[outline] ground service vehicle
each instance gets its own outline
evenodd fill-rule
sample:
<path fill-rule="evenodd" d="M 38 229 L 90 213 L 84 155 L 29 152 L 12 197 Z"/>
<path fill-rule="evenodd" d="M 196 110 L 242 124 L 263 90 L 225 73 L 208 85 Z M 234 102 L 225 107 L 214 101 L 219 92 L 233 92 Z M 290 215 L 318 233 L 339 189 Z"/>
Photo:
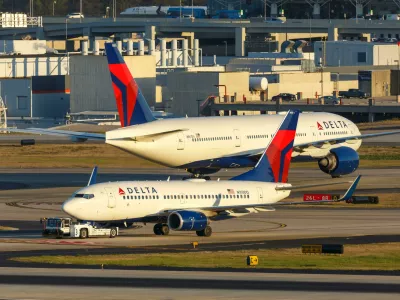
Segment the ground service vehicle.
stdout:
<path fill-rule="evenodd" d="M 70 235 L 70 237 L 75 238 L 79 238 L 83 239 L 95 236 L 107 236 L 111 238 L 115 238 L 119 233 L 119 229 L 118 227 L 114 227 L 106 228 L 98 227 L 89 223 L 83 224 L 81 223 L 71 224 Z"/>
<path fill-rule="evenodd" d="M 339 96 L 347 98 L 360 98 L 360 99 L 364 98 L 368 98 L 368 94 L 358 89 L 350 89 L 347 91 L 339 91 Z"/>
<path fill-rule="evenodd" d="M 54 235 L 58 237 L 67 236 L 70 234 L 70 227 L 72 222 L 72 218 L 63 218 L 55 217 L 53 218 L 41 218 L 40 221 L 42 225 L 43 223 L 43 229 L 42 234 L 43 236 L 47 236 Z"/>
<path fill-rule="evenodd" d="M 108 236 L 112 238 L 116 237 L 119 233 L 119 228 L 117 227 L 103 228 L 91 222 L 82 223 L 76 222 L 72 222 L 72 218 L 63 218 L 56 217 L 52 218 L 43 218 L 39 221 L 43 224 L 43 229 L 42 236 L 55 236 L 59 238 L 63 238 L 65 236 L 76 238 L 80 238 L 84 239 L 89 237 L 98 236 Z"/>

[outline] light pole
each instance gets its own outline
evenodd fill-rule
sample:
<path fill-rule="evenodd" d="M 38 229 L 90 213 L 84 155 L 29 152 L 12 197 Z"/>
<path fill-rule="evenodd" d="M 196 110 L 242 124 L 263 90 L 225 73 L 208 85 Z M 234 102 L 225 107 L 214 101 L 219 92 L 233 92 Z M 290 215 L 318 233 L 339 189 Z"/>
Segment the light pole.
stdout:
<path fill-rule="evenodd" d="M 398 67 L 397 72 L 398 70 L 397 75 L 397 102 L 400 102 L 400 41 L 397 42 L 398 50 Z"/>
<path fill-rule="evenodd" d="M 267 4 L 267 0 L 263 0 L 264 2 L 264 21 L 266 21 L 266 12 Z"/>
<path fill-rule="evenodd" d="M 108 5 L 106 8 L 106 18 L 109 18 L 109 12 L 110 8 Z"/>
<path fill-rule="evenodd" d="M 56 1 L 53 1 L 53 17 L 55 14 L 55 7 Z"/>
<path fill-rule="evenodd" d="M 227 51 L 228 53 L 227 48 L 227 41 L 223 41 L 224 44 L 225 42 L 225 56 L 227 56 Z"/>
<path fill-rule="evenodd" d="M 113 0 L 113 20 L 115 23 L 116 19 L 116 9 L 117 5 L 116 4 L 116 0 Z"/>
<path fill-rule="evenodd" d="M 82 23 L 83 8 L 82 1 L 83 0 L 80 0 L 80 23 Z"/>

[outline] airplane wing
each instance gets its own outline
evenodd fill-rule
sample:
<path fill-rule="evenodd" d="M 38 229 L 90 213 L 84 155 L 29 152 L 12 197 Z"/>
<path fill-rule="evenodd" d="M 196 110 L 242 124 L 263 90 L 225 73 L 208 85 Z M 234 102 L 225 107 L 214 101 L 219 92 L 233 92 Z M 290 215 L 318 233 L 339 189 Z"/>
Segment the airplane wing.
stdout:
<path fill-rule="evenodd" d="M 34 134 L 45 135 L 66 136 L 76 140 L 77 141 L 85 141 L 89 139 L 94 140 L 105 140 L 105 134 L 96 133 L 76 132 L 75 131 L 59 130 L 48 129 L 36 128 L 19 129 L 11 128 L 7 128 L 3 131 Z"/>
<path fill-rule="evenodd" d="M 238 205 L 222 206 L 219 205 L 220 200 L 216 200 L 213 206 L 207 207 L 195 207 L 191 208 L 179 209 L 165 209 L 159 212 L 157 215 L 167 215 L 177 210 L 184 210 L 205 211 L 209 211 L 218 212 L 235 210 L 244 209 L 249 209 L 253 208 L 260 211 L 271 210 L 275 210 L 272 208 L 276 206 L 289 205 L 294 205 L 324 203 L 342 202 L 345 201 L 350 200 L 361 178 L 360 174 L 352 183 L 344 195 L 344 196 L 337 200 L 324 200 L 312 202 L 280 202 L 260 205 L 259 203 Z M 288 190 L 304 188 L 314 186 L 312 187 L 320 186 L 333 185 L 331 184 L 321 184 L 317 185 L 313 185 L 293 186 L 288 185 L 285 187 L 277 187 L 276 190 Z M 339 184 L 344 182 L 333 183 L 335 184 Z"/>

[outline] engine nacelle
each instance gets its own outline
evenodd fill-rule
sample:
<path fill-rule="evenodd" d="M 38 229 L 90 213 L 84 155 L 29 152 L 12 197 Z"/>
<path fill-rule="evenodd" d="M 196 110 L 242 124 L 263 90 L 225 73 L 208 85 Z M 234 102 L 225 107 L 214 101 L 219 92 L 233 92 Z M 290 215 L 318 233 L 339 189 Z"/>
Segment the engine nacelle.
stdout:
<path fill-rule="evenodd" d="M 340 147 L 338 148 L 334 148 L 330 150 L 330 154 L 323 158 L 318 161 L 319 168 L 324 172 L 334 177 L 353 173 L 359 166 L 359 156 L 357 152 L 351 148 L 347 147 Z"/>
<path fill-rule="evenodd" d="M 180 231 L 199 231 L 204 229 L 208 225 L 209 221 L 205 214 L 201 213 L 202 212 L 191 211 L 179 210 L 181 211 L 176 211 L 172 213 L 168 216 L 168 225 L 171 230 Z"/>

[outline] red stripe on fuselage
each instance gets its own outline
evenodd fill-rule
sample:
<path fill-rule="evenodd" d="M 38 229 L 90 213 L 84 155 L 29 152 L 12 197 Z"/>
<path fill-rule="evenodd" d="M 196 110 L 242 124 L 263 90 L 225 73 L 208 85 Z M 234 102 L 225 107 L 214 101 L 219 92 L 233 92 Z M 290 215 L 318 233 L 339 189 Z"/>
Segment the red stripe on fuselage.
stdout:
<path fill-rule="evenodd" d="M 138 92 L 138 87 L 129 70 L 125 64 L 109 64 L 109 68 L 111 73 L 121 81 L 126 87 L 127 116 L 127 120 L 128 124 L 123 124 L 123 101 L 121 92 L 117 93 L 120 95 L 118 99 L 117 96 L 116 89 L 119 90 L 119 88 L 113 85 L 115 95 L 117 99 L 117 103 L 119 114 L 120 114 L 121 124 L 122 127 L 129 125 L 136 105 Z"/>
<path fill-rule="evenodd" d="M 266 155 L 269 161 L 270 165 L 272 169 L 275 182 L 279 182 L 279 174 L 281 158 L 282 151 L 294 140 L 296 131 L 294 130 L 279 130 L 276 134 L 270 145 L 266 151 Z M 287 154 L 285 155 L 282 182 L 286 182 L 289 168 L 289 164 L 291 157 L 292 150 L 289 150 Z"/>

